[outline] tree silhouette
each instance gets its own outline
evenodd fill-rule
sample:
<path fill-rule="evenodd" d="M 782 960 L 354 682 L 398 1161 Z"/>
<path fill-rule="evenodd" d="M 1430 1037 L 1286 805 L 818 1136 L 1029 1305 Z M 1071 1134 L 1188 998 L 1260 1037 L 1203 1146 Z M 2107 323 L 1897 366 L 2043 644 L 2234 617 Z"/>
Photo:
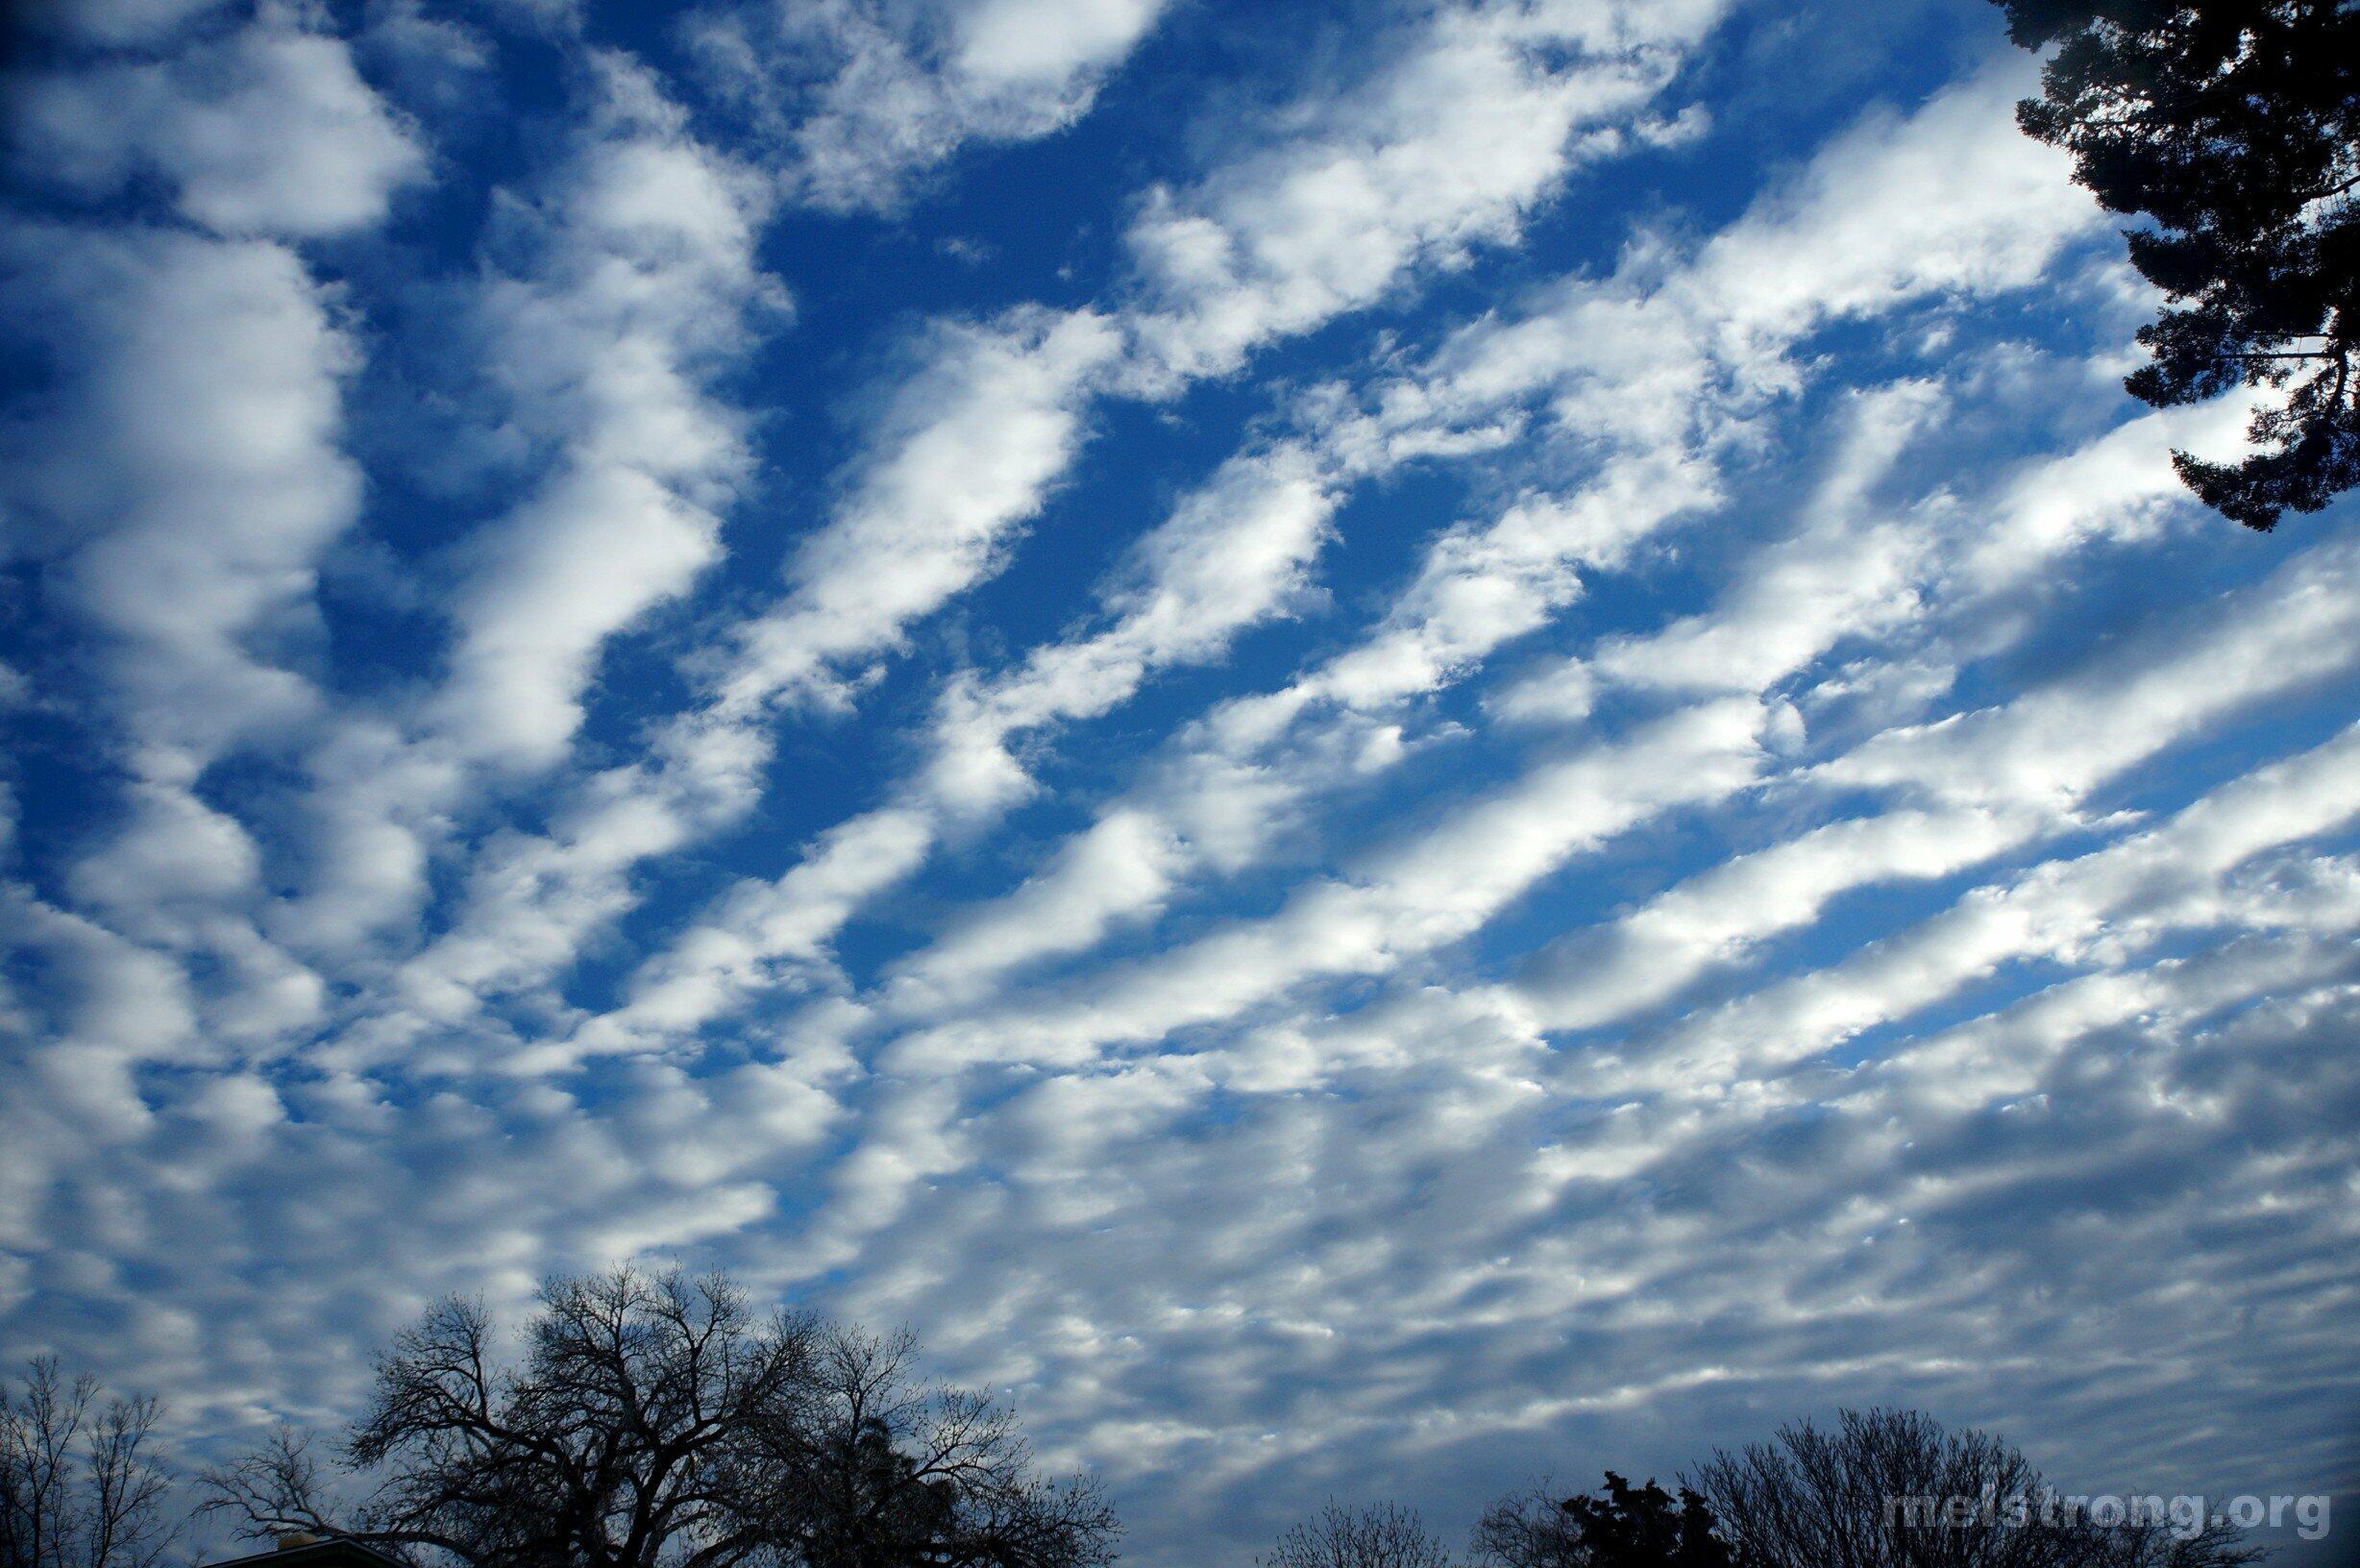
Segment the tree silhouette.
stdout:
<path fill-rule="evenodd" d="M 2029 49 L 2057 45 L 2043 73 L 2043 96 L 2019 106 L 2024 130 L 2073 154 L 2077 179 L 2111 211 L 2144 215 L 2153 226 L 2127 232 L 2131 261 L 2171 302 L 2137 336 L 2153 356 L 2125 383 L 2136 397 L 2158 406 L 2197 402 L 2241 385 L 2271 388 L 2248 431 L 2254 448 L 2240 463 L 2216 463 L 2175 452 L 2180 477 L 2209 505 L 2255 529 L 2271 529 L 2284 511 L 2313 512 L 2360 480 L 2360 389 L 2352 360 L 2360 340 L 2360 11 L 2335 0 L 2002 0 L 2013 39 Z"/>
<path fill-rule="evenodd" d="M 37 1359 L 15 1384 L 0 1384 L 0 1568 L 153 1568 L 175 1535 L 161 1514 L 168 1480 L 149 1456 L 150 1436 L 160 1409 L 153 1397 L 105 1400 L 97 1380 L 86 1375 L 66 1383 L 53 1359 Z"/>
<path fill-rule="evenodd" d="M 1694 1482 L 1745 1568 L 2238 1568 L 2262 1556 L 2224 1525 L 2203 1522 L 2185 1530 L 2161 1517 L 2102 1518 L 2063 1505 L 2024 1455 L 1995 1436 L 1973 1430 L 1952 1433 L 1920 1411 L 1843 1411 L 1831 1432 L 1803 1420 L 1781 1429 L 1772 1442 L 1714 1455 Z"/>
<path fill-rule="evenodd" d="M 1353 1509 L 1331 1500 L 1317 1519 L 1291 1527 L 1267 1554 L 1257 1559 L 1261 1568 L 1452 1568 L 1449 1551 L 1425 1530 L 1417 1512 L 1390 1503 Z"/>
<path fill-rule="evenodd" d="M 1494 1504 L 1479 1519 L 1473 1539 L 1476 1560 L 1503 1568 L 1733 1568 L 1734 1560 L 1727 1544 L 1714 1533 L 1714 1516 L 1700 1495 L 1684 1487 L 1677 1499 L 1651 1481 L 1635 1488 L 1614 1471 L 1607 1471 L 1605 1488 L 1598 1494 L 1557 1499 L 1545 1481 Z"/>
<path fill-rule="evenodd" d="M 808 1406 L 794 1442 L 768 1454 L 763 1464 L 778 1494 L 762 1514 L 769 1522 L 763 1537 L 782 1562 L 807 1568 L 1062 1568 L 1109 1561 L 1118 1529 L 1112 1512 L 1088 1483 L 1052 1483 L 1037 1477 L 1010 1414 L 982 1394 L 926 1384 L 914 1376 L 915 1340 L 907 1333 L 885 1337 L 838 1327 L 820 1336 Z"/>
<path fill-rule="evenodd" d="M 373 1400 L 344 1444 L 344 1467 L 367 1494 L 344 1507 L 304 1440 L 284 1432 L 259 1453 L 208 1477 L 212 1508 L 228 1510 L 258 1537 L 292 1530 L 345 1536 L 404 1555 L 486 1568 L 1079 1568 L 1109 1561 L 1118 1526 L 1090 1484 L 1039 1478 L 1009 1416 L 984 1396 L 916 1380 L 909 1337 L 883 1339 L 796 1313 L 758 1316 L 728 1281 L 621 1271 L 545 1286 L 520 1366 L 501 1367 L 490 1319 L 478 1304 L 443 1302 L 380 1360 Z"/>

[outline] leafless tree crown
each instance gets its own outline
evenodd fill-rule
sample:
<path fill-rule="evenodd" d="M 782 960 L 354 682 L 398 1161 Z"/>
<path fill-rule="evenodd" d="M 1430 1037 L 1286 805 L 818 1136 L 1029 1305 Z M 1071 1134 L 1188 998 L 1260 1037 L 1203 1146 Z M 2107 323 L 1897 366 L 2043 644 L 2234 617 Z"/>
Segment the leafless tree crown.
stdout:
<path fill-rule="evenodd" d="M 2262 1556 L 2228 1528 L 2207 1522 L 2192 1532 L 2176 1531 L 2163 1519 L 2104 1521 L 2064 1507 L 2025 1455 L 1995 1436 L 1974 1430 L 1951 1432 L 1921 1411 L 1845 1411 L 1832 1431 L 1803 1421 L 1782 1428 L 1771 1442 L 1715 1454 L 1694 1482 L 1748 1568 L 2238 1568 Z M 1911 1499 L 1962 1504 L 1954 1512 L 1909 1507 Z"/>
<path fill-rule="evenodd" d="M 62 1379 L 54 1359 L 35 1360 L 14 1384 L 0 1384 L 0 1568 L 153 1568 L 175 1538 L 162 1509 L 169 1487 L 166 1476 L 150 1455 L 159 1408 L 154 1398 L 108 1399 L 94 1378 Z"/>
<path fill-rule="evenodd" d="M 1425 1530 L 1416 1512 L 1389 1503 L 1354 1508 L 1330 1501 L 1315 1520 L 1291 1528 L 1270 1552 L 1259 1559 L 1260 1568 L 1453 1568 L 1450 1553 Z"/>
<path fill-rule="evenodd" d="M 479 1304 L 446 1301 L 398 1340 L 379 1363 L 375 1395 L 328 1478 L 305 1442 L 285 1433 L 254 1456 L 207 1477 L 210 1502 L 258 1537 L 295 1529 L 351 1537 L 417 1560 L 504 1568 L 1082 1568 L 1111 1559 L 1116 1521 L 1091 1485 L 1040 1478 L 1007 1413 L 985 1396 L 922 1382 L 907 1335 L 881 1338 L 798 1313 L 758 1314 L 727 1280 L 622 1271 L 549 1283 L 513 1368 L 497 1356 L 491 1323 Z M 367 1488 L 356 1502 L 340 1501 L 336 1482 Z"/>

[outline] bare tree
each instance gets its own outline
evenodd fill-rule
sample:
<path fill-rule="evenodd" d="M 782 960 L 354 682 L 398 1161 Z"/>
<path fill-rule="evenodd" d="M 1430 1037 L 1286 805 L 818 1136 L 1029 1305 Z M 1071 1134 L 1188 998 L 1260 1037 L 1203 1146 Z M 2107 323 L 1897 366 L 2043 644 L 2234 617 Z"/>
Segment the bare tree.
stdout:
<path fill-rule="evenodd" d="M 153 1397 L 104 1400 L 97 1380 L 86 1375 L 62 1382 L 55 1360 L 37 1359 L 14 1385 L 0 1385 L 0 1568 L 152 1568 L 175 1537 L 161 1511 L 170 1481 L 149 1453 L 159 1407 Z"/>
<path fill-rule="evenodd" d="M 1007 1416 L 980 1397 L 916 1384 L 907 1340 L 878 1341 L 793 1313 L 759 1316 L 728 1281 L 623 1271 L 551 1281 L 526 1332 L 522 1364 L 504 1369 L 481 1306 L 454 1300 L 436 1307 L 380 1360 L 375 1395 L 327 1481 L 307 1442 L 286 1433 L 240 1463 L 209 1476 L 211 1508 L 230 1510 L 254 1536 L 296 1530 L 351 1537 L 416 1559 L 436 1556 L 479 1568 L 894 1568 L 910 1565 L 1064 1568 L 1105 1561 L 1114 1521 L 1087 1487 L 1038 1481 Z M 338 1504 L 339 1478 L 363 1488 L 356 1504 Z"/>
<path fill-rule="evenodd" d="M 1579 1527 L 1561 1505 L 1562 1495 L 1546 1476 L 1497 1500 L 1479 1516 L 1471 1540 L 1471 1554 L 1478 1563 L 1496 1568 L 1587 1568 Z"/>
<path fill-rule="evenodd" d="M 748 1434 L 759 1426 L 793 1422 L 812 1359 L 817 1327 L 796 1317 L 758 1318 L 726 1282 L 622 1272 L 551 1282 L 527 1331 L 522 1367 L 502 1369 L 491 1321 L 479 1304 L 453 1299 L 436 1305 L 379 1360 L 374 1397 L 344 1445 L 343 1467 L 372 1484 L 355 1505 L 341 1505 L 305 1439 L 283 1432 L 259 1453 L 208 1477 L 210 1508 L 231 1511 L 254 1536 L 299 1531 L 339 1535 L 407 1554 L 444 1554 L 464 1563 L 639 1568 L 673 1562 L 697 1568 L 747 1560 L 753 1541 L 744 1511 Z"/>
<path fill-rule="evenodd" d="M 1416 1512 L 1390 1503 L 1350 1509 L 1331 1500 L 1316 1520 L 1291 1527 L 1269 1553 L 1258 1559 L 1261 1568 L 1453 1568 L 1450 1555 L 1440 1542 L 1426 1531 Z"/>
<path fill-rule="evenodd" d="M 2021 1453 L 1995 1436 L 1973 1430 L 1951 1433 L 1921 1411 L 1844 1411 L 1832 1432 L 1801 1421 L 1779 1430 L 1772 1442 L 1716 1454 L 1693 1482 L 1748 1568 L 2238 1568 L 2262 1556 L 2226 1526 L 2197 1520 L 2183 1528 L 2162 1517 L 2105 1519 L 2066 1505 Z"/>
<path fill-rule="evenodd" d="M 1111 1561 L 1119 1525 L 1094 1484 L 1086 1481 L 1054 1482 L 1038 1475 L 1009 1412 L 983 1394 L 926 1383 L 915 1374 L 915 1339 L 906 1333 L 884 1336 L 833 1326 L 820 1335 L 807 1419 L 791 1448 L 774 1457 L 786 1495 L 769 1511 L 783 1559 L 814 1568 L 871 1568 L 874 1565 L 928 1565 L 932 1568 L 1079 1568 Z"/>

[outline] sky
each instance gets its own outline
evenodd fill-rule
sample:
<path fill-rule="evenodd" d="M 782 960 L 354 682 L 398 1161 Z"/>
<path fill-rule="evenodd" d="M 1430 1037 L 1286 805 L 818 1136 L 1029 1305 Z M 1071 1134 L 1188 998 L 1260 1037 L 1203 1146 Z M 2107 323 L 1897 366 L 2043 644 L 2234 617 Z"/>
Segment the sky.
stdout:
<path fill-rule="evenodd" d="M 2168 453 L 2238 451 L 2245 403 L 2149 410 L 2119 389 L 2154 300 L 2062 157 L 2013 127 L 2037 73 L 1982 0 L 710 0 L 664 9 L 583 0 L 52 0 L 26 12 L 0 77 L 0 1354 L 50 1353 L 166 1399 L 178 1452 L 218 1458 L 285 1420 L 328 1431 L 358 1406 L 375 1349 L 437 1295 L 477 1291 L 513 1320 L 543 1275 L 627 1261 L 728 1270 L 758 1295 L 920 1333 L 932 1369 L 1005 1395 L 1047 1463 L 1103 1477 L 1143 1568 L 1242 1561 L 1323 1499 L 1402 1499 L 1448 1539 L 1531 1476 L 1659 1475 L 1839 1407 L 1902 1404 L 2004 1433 L 2068 1486 L 2214 1495 L 2359 1492 L 2360 505 L 2245 531 L 2181 491 Z"/>

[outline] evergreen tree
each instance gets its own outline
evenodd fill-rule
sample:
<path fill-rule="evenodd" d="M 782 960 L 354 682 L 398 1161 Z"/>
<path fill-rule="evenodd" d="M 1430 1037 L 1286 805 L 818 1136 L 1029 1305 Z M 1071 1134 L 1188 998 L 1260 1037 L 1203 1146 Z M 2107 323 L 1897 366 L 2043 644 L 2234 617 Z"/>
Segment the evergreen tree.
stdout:
<path fill-rule="evenodd" d="M 1652 1481 L 1635 1488 L 1616 1472 L 1607 1471 L 1602 1492 L 1554 1501 L 1545 1482 L 1493 1505 L 1478 1521 L 1474 1541 L 1476 1559 L 1489 1568 L 1733 1568 L 1735 1558 L 1715 1531 L 1715 1518 L 1702 1498 L 1684 1487 L 1676 1498 Z"/>
<path fill-rule="evenodd" d="M 2248 527 L 2269 530 L 2284 511 L 2313 512 L 2360 480 L 2360 385 L 2351 360 L 2360 342 L 2360 149 L 2356 149 L 2355 82 L 2360 79 L 2360 10 L 2342 0 L 2001 0 L 2014 40 L 2028 48 L 2057 47 L 2043 71 L 2044 95 L 2019 106 L 2024 130 L 2073 154 L 2077 177 L 2107 209 L 2151 220 L 2127 233 L 2131 261 L 2170 303 L 2137 336 L 2153 359 L 2126 380 L 2128 391 L 2158 407 L 2200 401 L 2241 385 L 2273 388 L 2249 428 L 2253 450 L 2239 463 L 2216 463 L 2175 452 L 2178 474 L 2203 501 Z"/>

